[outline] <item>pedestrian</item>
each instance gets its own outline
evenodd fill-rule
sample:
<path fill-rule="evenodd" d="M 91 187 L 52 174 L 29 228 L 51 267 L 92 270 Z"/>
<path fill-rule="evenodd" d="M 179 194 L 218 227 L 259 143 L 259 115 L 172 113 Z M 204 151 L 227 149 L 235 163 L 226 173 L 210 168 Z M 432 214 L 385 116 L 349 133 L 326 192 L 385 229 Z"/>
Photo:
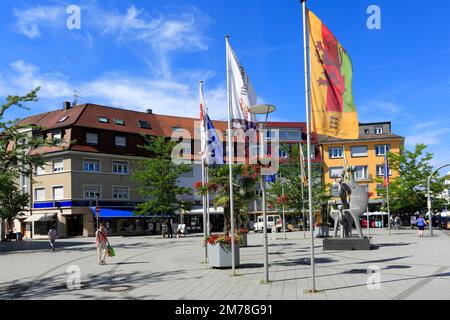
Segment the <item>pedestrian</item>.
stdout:
<path fill-rule="evenodd" d="M 425 220 L 423 216 L 424 215 L 420 215 L 419 219 L 417 221 L 417 226 L 419 229 L 419 237 L 422 238 L 424 237 L 424 233 L 425 227 L 428 227 L 428 225 Z"/>
<path fill-rule="evenodd" d="M 96 232 L 96 244 L 98 256 L 98 261 L 100 265 L 106 265 L 106 259 L 108 251 L 108 247 L 107 232 L 105 227 L 103 223 L 100 223 L 99 229 Z"/>
<path fill-rule="evenodd" d="M 173 231 L 172 224 L 171 220 L 167 220 L 167 227 L 168 233 L 168 237 L 173 238 Z"/>
<path fill-rule="evenodd" d="M 57 237 L 57 233 L 55 228 L 52 226 L 51 226 L 48 232 L 48 236 L 51 247 L 51 251 L 54 252 L 55 250 L 55 242 Z"/>

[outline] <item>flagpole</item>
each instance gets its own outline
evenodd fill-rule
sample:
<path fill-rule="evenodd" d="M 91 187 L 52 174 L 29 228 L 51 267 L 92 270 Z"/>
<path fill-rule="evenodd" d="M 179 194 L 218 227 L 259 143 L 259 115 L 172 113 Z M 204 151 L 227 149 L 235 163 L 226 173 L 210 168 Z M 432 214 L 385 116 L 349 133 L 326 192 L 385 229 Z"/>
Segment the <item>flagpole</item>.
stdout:
<path fill-rule="evenodd" d="M 388 182 L 386 186 L 387 196 L 387 201 L 388 217 L 388 225 L 389 235 L 391 235 L 391 230 L 390 219 L 391 215 L 390 208 L 390 201 L 389 188 L 389 184 Z M 389 172 L 388 173 L 389 175 Z"/>
<path fill-rule="evenodd" d="M 210 198 L 209 189 L 206 195 L 206 199 L 207 215 L 207 235 L 209 236 L 211 235 L 210 220 Z M 209 181 L 209 169 L 210 168 L 206 167 L 206 182 L 208 185 Z"/>
<path fill-rule="evenodd" d="M 311 127 L 311 116 L 310 81 L 309 44 L 309 36 L 307 18 L 306 0 L 301 0 L 302 5 L 303 19 L 304 43 L 304 49 L 305 81 L 306 91 L 305 89 L 306 110 L 307 132 L 307 154 L 308 160 L 308 193 L 310 229 L 311 239 L 311 250 L 310 254 L 311 266 L 311 272 L 312 286 L 311 291 L 312 293 L 316 292 L 315 273 L 314 243 L 314 228 L 313 215 L 312 192 L 312 178 L 311 155 L 311 136 L 312 132 Z"/>
<path fill-rule="evenodd" d="M 232 105 L 230 85 L 230 71 L 228 55 L 229 39 L 229 35 L 226 35 L 226 53 L 227 75 L 227 88 L 228 110 L 228 155 L 229 171 L 230 207 L 231 241 L 232 268 L 232 275 L 235 276 L 235 258 L 234 219 L 234 211 L 233 188 L 233 166 L 232 168 L 233 160 L 233 146 L 232 142 L 233 138 L 232 129 L 231 117 L 232 109 Z"/>
<path fill-rule="evenodd" d="M 206 242 L 207 232 L 207 217 L 206 200 L 206 196 L 203 192 L 202 196 L 203 210 L 203 222 L 204 244 L 204 263 L 207 263 L 208 255 L 208 251 Z M 206 186 L 205 185 L 205 165 L 204 156 L 203 152 L 206 152 L 206 148 L 205 150 L 202 150 L 201 162 L 202 178 L 202 187 Z M 202 140 L 205 139 L 205 134 L 206 130 L 204 116 L 204 106 L 202 105 L 202 101 L 200 101 L 201 106 L 202 110 L 203 119 L 201 119 L 201 122 L 203 126 L 201 129 L 202 133 L 201 138 Z M 203 81 L 199 81 L 200 90 L 201 95 L 203 92 Z M 202 141 L 202 144 L 206 142 Z"/>
<path fill-rule="evenodd" d="M 306 227 L 305 214 L 304 195 L 304 172 L 305 174 L 304 167 L 304 159 L 303 154 L 302 143 L 300 143 L 299 146 L 300 163 L 301 177 L 301 187 L 302 207 L 303 231 L 304 239 L 306 239 Z"/>

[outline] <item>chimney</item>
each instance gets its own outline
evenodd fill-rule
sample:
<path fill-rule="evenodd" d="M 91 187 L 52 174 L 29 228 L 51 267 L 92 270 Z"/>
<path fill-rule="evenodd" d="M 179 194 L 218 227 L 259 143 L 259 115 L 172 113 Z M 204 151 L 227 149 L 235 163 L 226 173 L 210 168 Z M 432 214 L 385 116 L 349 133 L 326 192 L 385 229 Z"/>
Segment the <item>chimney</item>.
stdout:
<path fill-rule="evenodd" d="M 153 114 L 153 110 L 151 109 L 147 109 L 147 113 L 149 114 Z"/>
<path fill-rule="evenodd" d="M 68 101 L 64 101 L 63 104 L 63 109 L 65 110 L 69 110 L 71 107 L 71 103 Z"/>

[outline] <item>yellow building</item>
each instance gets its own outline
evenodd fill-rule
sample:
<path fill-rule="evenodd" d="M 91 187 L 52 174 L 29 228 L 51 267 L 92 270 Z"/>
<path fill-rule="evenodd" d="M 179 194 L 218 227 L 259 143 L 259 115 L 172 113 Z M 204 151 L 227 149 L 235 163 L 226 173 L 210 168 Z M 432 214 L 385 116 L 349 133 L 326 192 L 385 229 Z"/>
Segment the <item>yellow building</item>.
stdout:
<path fill-rule="evenodd" d="M 391 152 L 399 154 L 406 138 L 391 133 L 391 122 L 384 122 L 380 123 L 372 123 L 360 124 L 360 134 L 358 140 L 344 140 L 331 137 L 319 136 L 319 141 L 322 151 L 324 167 L 323 175 L 325 184 L 331 184 L 335 181 L 332 177 L 340 172 L 344 169 L 344 151 L 349 166 L 356 166 L 355 179 L 360 185 L 366 186 L 368 192 L 372 194 L 369 204 L 371 211 L 378 209 L 383 202 L 378 191 L 383 188 L 383 184 L 377 183 L 375 179 L 383 179 L 384 175 L 384 158 L 385 152 Z M 393 179 L 399 174 L 391 169 L 390 178 Z"/>

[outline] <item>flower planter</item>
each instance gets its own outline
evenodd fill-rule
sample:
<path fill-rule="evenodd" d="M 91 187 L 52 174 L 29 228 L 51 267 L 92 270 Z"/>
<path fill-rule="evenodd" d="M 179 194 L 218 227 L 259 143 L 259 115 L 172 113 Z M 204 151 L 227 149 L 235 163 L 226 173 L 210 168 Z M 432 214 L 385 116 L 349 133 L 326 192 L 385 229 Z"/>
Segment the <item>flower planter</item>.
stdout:
<path fill-rule="evenodd" d="M 231 246 L 227 245 L 219 244 L 214 245 L 208 244 L 208 251 L 209 263 L 211 267 L 216 268 L 232 268 L 232 261 Z M 240 263 L 240 246 L 236 242 L 235 247 L 235 267 L 239 267 Z"/>

